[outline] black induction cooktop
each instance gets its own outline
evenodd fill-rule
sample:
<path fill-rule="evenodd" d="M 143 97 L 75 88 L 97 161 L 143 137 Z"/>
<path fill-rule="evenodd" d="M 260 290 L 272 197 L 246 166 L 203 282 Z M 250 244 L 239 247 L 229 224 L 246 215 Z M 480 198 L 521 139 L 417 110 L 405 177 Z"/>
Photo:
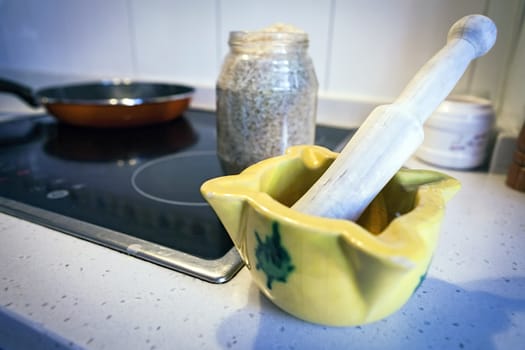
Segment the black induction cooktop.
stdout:
<path fill-rule="evenodd" d="M 200 195 L 200 186 L 205 180 L 223 175 L 216 153 L 215 113 L 191 110 L 182 117 L 167 123 L 131 129 L 96 129 L 75 127 L 60 123 L 48 115 L 17 116 L 9 121 L 0 122 L 0 210 L 7 213 L 117 250 L 214 283 L 221 283 L 230 279 L 242 267 L 242 263 L 230 239 L 212 210 Z M 352 133 L 348 130 L 318 126 L 316 143 L 333 149 Z"/>

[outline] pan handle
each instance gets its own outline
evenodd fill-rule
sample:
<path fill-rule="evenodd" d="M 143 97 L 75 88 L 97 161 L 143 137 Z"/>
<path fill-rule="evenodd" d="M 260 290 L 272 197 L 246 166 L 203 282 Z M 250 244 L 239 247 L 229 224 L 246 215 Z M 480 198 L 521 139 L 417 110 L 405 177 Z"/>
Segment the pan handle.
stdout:
<path fill-rule="evenodd" d="M 6 93 L 10 93 L 15 95 L 21 99 L 29 105 L 35 107 L 41 107 L 37 96 L 32 89 L 22 84 L 9 80 L 0 77 L 0 93 L 2 92 Z"/>

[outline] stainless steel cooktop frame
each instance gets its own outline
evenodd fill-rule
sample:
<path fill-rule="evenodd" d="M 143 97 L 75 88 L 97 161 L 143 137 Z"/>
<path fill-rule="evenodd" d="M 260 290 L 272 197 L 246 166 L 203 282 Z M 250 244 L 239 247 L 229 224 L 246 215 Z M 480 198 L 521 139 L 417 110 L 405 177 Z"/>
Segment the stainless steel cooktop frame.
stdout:
<path fill-rule="evenodd" d="M 38 208 L 12 200 L 0 197 L 0 211 L 40 225 L 48 227 L 94 243 L 99 244 L 130 255 L 198 278 L 213 283 L 223 283 L 228 281 L 242 268 L 243 263 L 234 246 L 221 258 L 213 260 L 204 259 L 163 246 L 96 225 Z"/>

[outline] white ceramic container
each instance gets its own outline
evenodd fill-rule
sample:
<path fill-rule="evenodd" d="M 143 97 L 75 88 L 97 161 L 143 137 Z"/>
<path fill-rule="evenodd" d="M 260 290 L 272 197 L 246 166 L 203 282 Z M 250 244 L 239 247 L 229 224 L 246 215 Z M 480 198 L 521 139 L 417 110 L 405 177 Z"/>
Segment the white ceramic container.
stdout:
<path fill-rule="evenodd" d="M 495 117 L 494 111 L 490 100 L 468 95 L 454 95 L 443 101 L 424 125 L 424 141 L 417 151 L 415 156 L 426 162 L 437 166 L 455 169 L 470 169 L 482 165 L 487 155 L 487 148 L 493 128 Z"/>

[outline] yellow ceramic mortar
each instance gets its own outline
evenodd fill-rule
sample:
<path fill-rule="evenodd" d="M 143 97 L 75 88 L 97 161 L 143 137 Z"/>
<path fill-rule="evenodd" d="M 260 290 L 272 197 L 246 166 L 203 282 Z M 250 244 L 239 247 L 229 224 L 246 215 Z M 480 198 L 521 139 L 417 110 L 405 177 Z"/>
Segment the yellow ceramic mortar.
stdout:
<path fill-rule="evenodd" d="M 289 149 L 285 155 L 267 159 L 248 168 L 240 174 L 212 179 L 203 184 L 201 192 L 220 218 L 260 290 L 280 308 L 301 319 L 316 323 L 339 326 L 360 325 L 386 317 L 404 305 L 424 278 L 437 242 L 446 203 L 460 187 L 459 181 L 440 173 L 431 171 L 401 169 L 376 197 L 356 223 L 345 220 L 316 217 L 293 210 L 289 207 L 306 192 L 335 159 L 338 154 L 317 146 L 297 146 Z"/>
<path fill-rule="evenodd" d="M 387 316 L 398 309 L 407 301 L 424 278 L 436 245 L 446 202 L 459 188 L 459 182 L 438 172 L 399 169 L 410 155 L 414 153 L 423 139 L 423 123 L 450 92 L 472 60 L 483 55 L 491 49 L 497 37 L 497 30 L 493 21 L 481 14 L 462 17 L 449 30 L 446 43 L 418 72 L 392 104 L 379 106 L 372 111 L 339 155 L 322 148 L 311 146 L 292 147 L 285 155 L 262 161 L 238 175 L 208 181 L 202 187 L 202 193 L 217 213 L 262 292 L 278 306 L 301 319 L 329 325 L 356 325 L 371 322 Z M 338 218 L 350 218 L 356 222 Z"/>

